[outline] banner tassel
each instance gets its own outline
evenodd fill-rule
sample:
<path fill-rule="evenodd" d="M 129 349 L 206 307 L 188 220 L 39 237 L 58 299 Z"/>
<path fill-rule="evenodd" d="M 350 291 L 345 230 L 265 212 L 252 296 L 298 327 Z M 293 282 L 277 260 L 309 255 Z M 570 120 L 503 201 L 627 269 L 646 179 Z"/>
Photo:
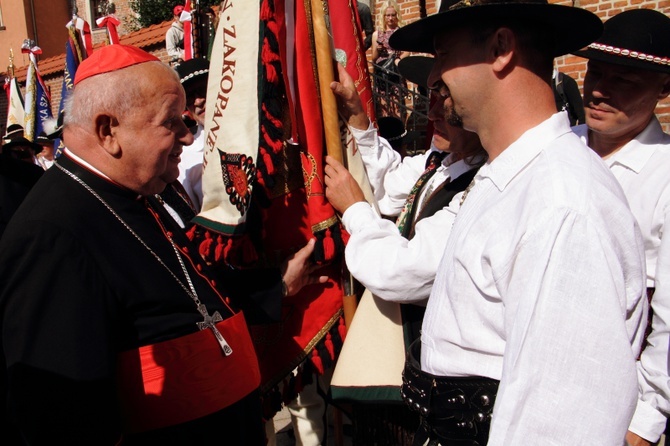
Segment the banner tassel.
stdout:
<path fill-rule="evenodd" d="M 319 375 L 323 375 L 324 373 L 324 368 L 322 360 L 320 356 L 317 348 L 314 348 L 312 351 L 311 361 Z"/>
<path fill-rule="evenodd" d="M 344 317 L 340 317 L 339 320 L 338 330 L 340 337 L 342 340 L 343 343 L 346 337 L 347 331 L 347 329 L 345 323 Z"/>

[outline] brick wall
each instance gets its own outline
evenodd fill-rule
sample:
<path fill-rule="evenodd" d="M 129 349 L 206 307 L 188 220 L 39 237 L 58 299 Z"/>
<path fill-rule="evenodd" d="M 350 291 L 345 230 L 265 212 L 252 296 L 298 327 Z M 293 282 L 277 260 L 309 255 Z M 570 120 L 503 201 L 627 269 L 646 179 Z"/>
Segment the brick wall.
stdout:
<path fill-rule="evenodd" d="M 119 35 L 123 35 L 132 31 L 129 26 L 135 16 L 135 14 L 130 7 L 128 0 L 113 0 L 115 8 L 115 15 L 121 23 L 118 29 Z M 95 24 L 93 18 L 91 17 L 90 4 L 90 0 L 76 0 L 79 16 L 85 18 L 91 24 L 92 28 L 95 28 Z M 95 44 L 104 39 L 104 32 L 101 38 L 98 33 L 94 32 L 93 35 Z"/>
<path fill-rule="evenodd" d="M 589 10 L 597 14 L 604 20 L 626 9 L 639 8 L 654 8 L 670 16 L 670 0 L 629 0 L 609 1 L 587 0 L 575 0 L 575 5 Z M 560 70 L 576 79 L 581 90 L 587 61 L 579 57 L 568 55 L 557 59 L 556 64 Z M 410 23 L 420 18 L 420 0 L 398 0 L 402 15 L 406 23 Z M 62 72 L 44 77 L 52 96 L 52 106 L 55 114 L 60 103 Z M 657 114 L 666 132 L 670 132 L 670 98 L 660 102 L 657 110 Z M 132 13 L 128 5 L 128 0 L 114 0 L 117 10 L 116 14 L 123 23 Z M 163 42 L 143 48 L 158 56 L 164 63 L 168 61 Z M 6 118 L 6 100 L 3 96 L 0 100 L 0 132 L 4 133 L 4 125 Z M 430 15 L 436 12 L 439 4 L 439 0 L 425 0 L 426 13 Z M 88 11 L 88 0 L 77 0 L 77 5 L 80 11 L 80 15 L 85 16 L 84 11 Z M 370 6 L 374 20 L 382 0 L 370 0 Z M 105 31 L 94 31 L 94 42 L 102 42 L 105 38 Z M 570 5 L 573 1 L 567 0 L 549 0 L 553 3 Z M 121 36 L 127 33 L 127 28 L 122 25 L 119 31 Z"/>

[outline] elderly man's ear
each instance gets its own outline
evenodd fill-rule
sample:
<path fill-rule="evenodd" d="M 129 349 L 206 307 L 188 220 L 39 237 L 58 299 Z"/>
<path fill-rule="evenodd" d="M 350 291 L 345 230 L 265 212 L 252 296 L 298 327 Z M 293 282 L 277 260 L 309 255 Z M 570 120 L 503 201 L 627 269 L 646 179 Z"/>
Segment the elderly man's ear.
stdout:
<path fill-rule="evenodd" d="M 98 143 L 107 153 L 116 158 L 121 152 L 121 148 L 118 143 L 118 140 L 116 136 L 116 132 L 119 124 L 117 118 L 114 116 L 106 114 L 98 114 L 94 120 L 95 126 L 95 131 Z"/>

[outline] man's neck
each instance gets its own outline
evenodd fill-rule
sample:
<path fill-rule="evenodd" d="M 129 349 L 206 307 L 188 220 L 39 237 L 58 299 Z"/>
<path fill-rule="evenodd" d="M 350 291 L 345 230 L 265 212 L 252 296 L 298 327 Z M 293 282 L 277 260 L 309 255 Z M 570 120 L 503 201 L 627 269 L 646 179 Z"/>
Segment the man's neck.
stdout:
<path fill-rule="evenodd" d="M 617 152 L 637 136 L 641 131 L 630 132 L 624 135 L 611 136 L 595 132 L 589 128 L 588 133 L 588 144 L 591 149 L 598 154 L 601 158 L 606 159 Z"/>
<path fill-rule="evenodd" d="M 479 133 L 482 144 L 488 154 L 489 162 L 493 161 L 496 158 L 505 150 L 516 141 L 527 131 L 539 125 L 548 119 L 553 115 L 553 110 L 543 113 L 539 113 L 534 116 L 519 116 L 518 119 L 510 120 L 504 118 L 500 120 L 499 125 L 487 127 L 492 131 Z"/>
<path fill-rule="evenodd" d="M 618 139 L 620 138 L 609 138 L 603 135 L 600 135 L 590 130 L 588 138 L 590 148 L 602 158 L 606 159 L 620 150 L 623 146 L 629 142 L 632 138 Z"/>
<path fill-rule="evenodd" d="M 490 163 L 527 131 L 537 126 L 551 117 L 556 112 L 556 108 L 552 90 L 548 83 L 544 81 L 534 74 L 524 69 L 516 69 L 497 90 L 498 94 L 487 106 L 479 117 L 480 128 L 474 130 L 479 135 L 482 145 L 488 154 Z"/>
<path fill-rule="evenodd" d="M 612 135 L 597 132 L 589 128 L 588 133 L 588 144 L 591 149 L 598 154 L 601 158 L 605 159 L 617 152 L 632 140 L 635 138 L 646 128 L 653 117 L 653 115 L 648 119 L 638 126 L 629 130 L 622 134 Z"/>

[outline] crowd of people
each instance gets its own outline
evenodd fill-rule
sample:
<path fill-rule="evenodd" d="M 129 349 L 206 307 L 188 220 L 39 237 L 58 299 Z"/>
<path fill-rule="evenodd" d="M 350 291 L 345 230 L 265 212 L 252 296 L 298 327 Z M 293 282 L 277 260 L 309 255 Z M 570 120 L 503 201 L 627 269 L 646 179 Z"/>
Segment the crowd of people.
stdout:
<path fill-rule="evenodd" d="M 662 437 L 670 410 L 670 297 L 664 273 L 670 274 L 670 239 L 663 234 L 670 212 L 670 138 L 654 113 L 659 102 L 670 95 L 670 17 L 651 9 L 630 9 L 604 21 L 585 9 L 532 0 L 442 1 L 437 13 L 404 26 L 396 2 L 383 2 L 376 29 L 365 28 L 374 61 L 390 60 L 399 76 L 430 92 L 431 145 L 424 154 L 403 156 L 366 113 L 354 80 L 341 65 L 331 87 L 363 161 L 376 203 L 370 203 L 348 169 L 332 156 L 324 159 L 325 194 L 349 235 L 344 255 L 348 271 L 376 297 L 400 305 L 406 353 L 399 404 L 380 401 L 366 408 L 403 437 L 396 444 L 461 446 L 539 444 L 652 445 Z M 175 56 L 174 68 L 139 48 L 117 44 L 98 49 L 79 65 L 65 110 L 62 137 L 66 148 L 57 160 L 37 141 L 26 141 L 21 128 L 9 128 L 0 153 L 0 258 L 1 432 L 3 444 L 274 445 L 272 422 L 262 417 L 259 366 L 248 326 L 258 312 L 278 320 L 276 301 L 328 280 L 311 260 L 315 240 L 265 273 L 212 269 L 186 231 L 203 203 L 202 176 L 209 61 Z M 297 444 L 325 444 L 324 408 L 307 398 L 324 399 L 315 385 L 289 408 L 304 427 L 296 427 Z M 588 60 L 582 97 L 574 97 L 575 85 L 557 75 L 553 59 L 570 53 Z M 369 432 L 369 443 L 378 444 L 382 428 L 376 427 Z M 179 46 L 177 6 L 173 27 L 175 52 Z M 194 124 L 190 129 L 184 119 L 185 110 Z"/>

